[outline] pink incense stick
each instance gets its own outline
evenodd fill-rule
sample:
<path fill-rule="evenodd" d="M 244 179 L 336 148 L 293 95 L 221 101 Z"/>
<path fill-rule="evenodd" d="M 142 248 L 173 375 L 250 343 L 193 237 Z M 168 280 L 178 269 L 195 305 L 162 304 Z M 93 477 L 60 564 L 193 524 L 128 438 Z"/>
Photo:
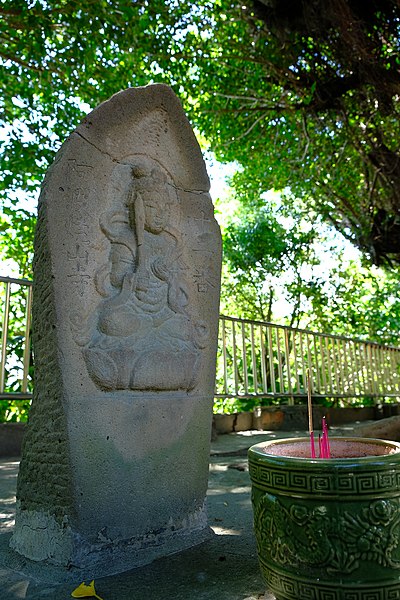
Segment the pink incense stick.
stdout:
<path fill-rule="evenodd" d="M 310 373 L 308 368 L 307 371 L 307 380 L 308 402 L 308 414 L 309 424 L 310 446 L 311 458 L 316 458 L 315 445 L 313 426 L 312 403 L 311 396 L 311 392 Z"/>
<path fill-rule="evenodd" d="M 324 454 L 323 458 L 330 458 L 330 446 L 329 442 L 328 429 L 325 416 L 324 418 L 323 416 L 322 423 L 322 428 L 323 432 L 322 439 L 323 454 Z"/>

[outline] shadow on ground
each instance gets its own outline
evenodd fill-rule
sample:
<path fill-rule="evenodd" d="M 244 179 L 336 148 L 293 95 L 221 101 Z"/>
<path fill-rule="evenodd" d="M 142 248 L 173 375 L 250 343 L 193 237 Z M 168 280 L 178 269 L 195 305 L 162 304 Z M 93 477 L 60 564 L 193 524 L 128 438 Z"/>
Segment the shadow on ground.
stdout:
<path fill-rule="evenodd" d="M 210 457 L 210 471 L 208 497 L 209 522 L 215 534 L 209 541 L 187 551 L 158 560 L 149 565 L 124 573 L 95 580 L 96 592 L 104 600 L 257 600 L 264 597 L 264 587 L 259 570 L 252 527 L 252 515 L 249 479 L 245 448 L 230 448 L 225 444 Z M 71 592 L 81 581 L 71 583 L 55 584 L 39 580 L 29 568 L 30 575 L 19 572 L 20 566 L 9 568 L 14 563 L 7 545 L 12 531 L 15 506 L 15 495 L 18 460 L 0 462 L 0 599 L 5 600 L 27 599 L 32 600 L 66 600 L 71 598 Z M 246 440 L 243 446 L 250 445 L 250 441 Z"/>

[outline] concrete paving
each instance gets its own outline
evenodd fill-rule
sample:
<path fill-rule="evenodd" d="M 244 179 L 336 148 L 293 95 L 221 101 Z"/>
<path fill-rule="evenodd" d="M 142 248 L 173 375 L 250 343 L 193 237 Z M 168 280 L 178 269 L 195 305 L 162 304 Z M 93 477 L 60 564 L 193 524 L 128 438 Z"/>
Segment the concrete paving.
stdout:
<path fill-rule="evenodd" d="M 211 447 L 208 499 L 209 523 L 215 534 L 209 541 L 187 551 L 157 560 L 149 565 L 116 575 L 97 579 L 95 585 L 97 594 L 104 600 L 274 600 L 273 596 L 266 590 L 259 571 L 252 525 L 251 488 L 247 463 L 247 449 L 256 442 L 277 438 L 294 437 L 306 432 L 265 432 L 253 431 L 219 436 Z M 0 600 L 66 600 L 71 598 L 71 593 L 81 582 L 57 584 L 51 582 L 51 570 L 45 580 L 33 575 L 32 568 L 15 567 L 8 546 L 14 521 L 16 484 L 19 460 L 15 458 L 0 461 Z M 349 426 L 333 432 L 335 434 L 351 434 L 354 430 Z"/>

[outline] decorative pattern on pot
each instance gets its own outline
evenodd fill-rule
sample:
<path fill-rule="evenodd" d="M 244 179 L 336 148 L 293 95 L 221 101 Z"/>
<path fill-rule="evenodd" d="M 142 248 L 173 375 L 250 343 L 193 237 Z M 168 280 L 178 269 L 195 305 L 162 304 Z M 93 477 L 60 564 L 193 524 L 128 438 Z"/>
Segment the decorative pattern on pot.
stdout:
<path fill-rule="evenodd" d="M 266 453 L 275 450 L 270 444 L 259 444 L 250 448 L 249 455 L 255 532 L 260 565 L 268 588 L 281 600 L 400 600 L 400 445 L 393 443 L 373 440 L 372 444 L 378 444 L 380 453 L 384 445 L 389 453 L 379 456 L 340 458 L 324 460 L 279 456 Z"/>

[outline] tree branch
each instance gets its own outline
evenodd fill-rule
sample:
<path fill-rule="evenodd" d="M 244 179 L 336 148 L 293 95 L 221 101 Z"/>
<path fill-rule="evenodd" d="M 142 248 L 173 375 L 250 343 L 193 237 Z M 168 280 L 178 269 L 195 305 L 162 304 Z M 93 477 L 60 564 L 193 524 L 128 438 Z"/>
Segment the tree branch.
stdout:
<path fill-rule="evenodd" d="M 49 70 L 49 68 L 45 68 L 34 65 L 23 60 L 15 56 L 8 55 L 1 51 L 0 52 L 0 57 L 7 61 L 9 60 L 25 68 L 26 68 L 42 73 L 45 71 Z"/>
<path fill-rule="evenodd" d="M 237 141 L 243 138 L 249 134 L 253 129 L 253 128 L 257 126 L 257 124 L 265 118 L 267 117 L 265 116 L 267 115 L 263 114 L 258 118 L 257 118 L 249 128 L 243 133 L 238 137 L 234 140 Z"/>
<path fill-rule="evenodd" d="M 302 122 L 304 134 L 306 138 L 306 145 L 301 160 L 301 164 L 305 160 L 311 140 L 308 132 L 306 118 L 306 116 L 303 112 L 302 117 Z"/>

